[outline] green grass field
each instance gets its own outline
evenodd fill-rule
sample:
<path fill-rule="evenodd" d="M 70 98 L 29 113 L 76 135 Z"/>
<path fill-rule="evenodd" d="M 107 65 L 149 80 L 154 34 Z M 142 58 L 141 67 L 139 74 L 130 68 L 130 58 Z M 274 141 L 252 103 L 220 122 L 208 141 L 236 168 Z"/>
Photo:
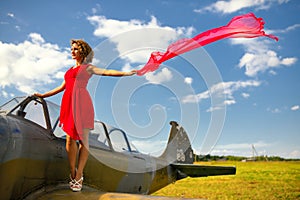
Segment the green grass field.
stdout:
<path fill-rule="evenodd" d="M 194 178 L 188 178 L 181 180 L 162 189 L 152 195 L 165 196 L 173 196 L 185 198 L 221 199 L 255 199 L 259 200 L 284 199 L 300 199 L 300 162 L 294 162 L 289 162 L 212 162 L 196 163 L 205 165 L 236 166 L 237 170 L 236 175 L 210 177 Z"/>

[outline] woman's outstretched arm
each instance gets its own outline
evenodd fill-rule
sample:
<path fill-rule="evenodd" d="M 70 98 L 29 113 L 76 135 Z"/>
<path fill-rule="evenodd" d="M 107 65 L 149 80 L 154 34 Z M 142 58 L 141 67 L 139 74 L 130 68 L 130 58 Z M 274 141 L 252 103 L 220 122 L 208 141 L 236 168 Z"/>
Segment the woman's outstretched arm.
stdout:
<path fill-rule="evenodd" d="M 138 70 L 133 70 L 128 72 L 118 71 L 116 70 L 104 69 L 96 67 L 97 66 L 90 65 L 87 69 L 88 73 L 97 75 L 108 76 L 130 76 L 136 74 L 136 71 Z"/>
<path fill-rule="evenodd" d="M 65 81 L 63 81 L 61 85 L 54 89 L 47 92 L 43 94 L 38 93 L 34 93 L 34 95 L 39 97 L 44 98 L 49 97 L 61 92 L 65 89 Z"/>

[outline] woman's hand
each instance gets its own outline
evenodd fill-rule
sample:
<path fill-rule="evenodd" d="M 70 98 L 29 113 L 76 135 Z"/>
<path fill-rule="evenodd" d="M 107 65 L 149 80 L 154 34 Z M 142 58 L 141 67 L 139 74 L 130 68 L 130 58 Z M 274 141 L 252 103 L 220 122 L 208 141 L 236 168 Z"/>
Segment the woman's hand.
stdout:
<path fill-rule="evenodd" d="M 33 96 L 38 96 L 36 97 L 44 98 L 44 95 L 39 93 L 34 93 Z"/>
<path fill-rule="evenodd" d="M 65 89 L 65 81 L 63 81 L 61 85 L 54 89 L 43 94 L 38 93 L 34 93 L 33 95 L 41 98 L 46 98 L 54 95 L 61 92 Z"/>
<path fill-rule="evenodd" d="M 136 74 L 137 72 L 137 70 L 131 70 L 130 72 L 126 72 L 125 75 L 126 76 L 131 76 Z"/>

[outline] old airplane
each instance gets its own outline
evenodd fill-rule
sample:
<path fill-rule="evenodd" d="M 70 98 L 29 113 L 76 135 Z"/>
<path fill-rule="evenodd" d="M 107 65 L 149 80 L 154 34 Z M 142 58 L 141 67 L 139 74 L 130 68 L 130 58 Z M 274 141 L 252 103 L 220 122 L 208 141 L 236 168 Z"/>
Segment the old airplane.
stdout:
<path fill-rule="evenodd" d="M 67 189 L 68 175 L 68 163 L 65 151 L 65 135 L 58 125 L 59 106 L 49 101 L 33 96 L 26 97 L 16 97 L 0 107 L 0 191 L 1 199 L 65 199 L 69 197 L 73 199 L 108 199 L 171 199 L 166 197 L 157 197 L 148 195 L 172 183 L 187 176 L 194 177 L 235 174 L 235 167 L 227 166 L 205 166 L 193 164 L 193 151 L 188 137 L 184 129 L 175 122 L 170 122 L 171 126 L 170 134 L 167 146 L 163 154 L 158 157 L 154 157 L 140 153 L 130 142 L 124 131 L 95 120 L 95 128 L 90 134 L 90 156 L 84 172 L 85 178 L 83 191 L 79 193 L 73 193 Z"/>

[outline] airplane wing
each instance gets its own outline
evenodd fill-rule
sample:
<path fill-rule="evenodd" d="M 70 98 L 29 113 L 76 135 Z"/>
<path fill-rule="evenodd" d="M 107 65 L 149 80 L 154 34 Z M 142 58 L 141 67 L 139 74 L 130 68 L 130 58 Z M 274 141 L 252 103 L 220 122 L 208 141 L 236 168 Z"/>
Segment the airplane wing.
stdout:
<path fill-rule="evenodd" d="M 232 175 L 236 174 L 236 168 L 232 166 L 214 166 L 202 165 L 188 164 L 178 163 L 174 163 L 170 165 L 177 170 L 178 170 L 178 175 L 179 175 L 178 179 L 180 179 L 184 178 L 188 176 L 193 177 L 204 177 L 208 176 L 225 175 Z"/>
<path fill-rule="evenodd" d="M 38 200 L 47 200 L 51 199 L 56 200 L 64 200 L 68 199 L 77 200 L 118 200 L 116 199 L 123 200 L 192 200 L 192 199 L 180 198 L 172 197 L 154 196 L 148 195 L 134 194 L 122 193 L 108 192 L 104 192 L 85 186 L 81 192 L 73 192 L 65 185 L 63 186 L 58 186 L 51 188 L 43 189 L 42 191 L 36 192 L 35 193 L 28 196 L 25 200 L 29 200 L 33 199 Z M 198 199 L 194 199 L 193 200 L 197 200 Z"/>

